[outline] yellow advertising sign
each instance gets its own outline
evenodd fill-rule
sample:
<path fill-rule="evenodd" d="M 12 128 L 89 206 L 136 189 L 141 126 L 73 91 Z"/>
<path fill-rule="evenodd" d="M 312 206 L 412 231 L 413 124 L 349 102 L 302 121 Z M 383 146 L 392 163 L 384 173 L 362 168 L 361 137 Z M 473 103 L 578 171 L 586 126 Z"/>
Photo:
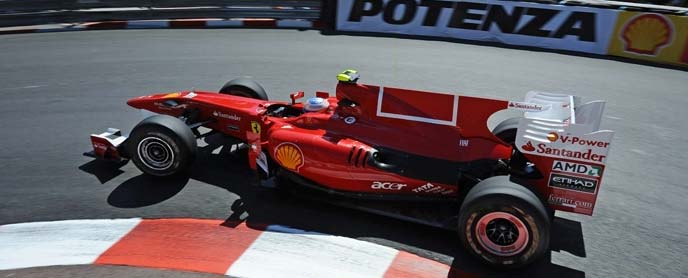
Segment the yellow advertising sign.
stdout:
<path fill-rule="evenodd" d="M 688 66 L 688 16 L 679 16 L 637 12 L 620 11 L 617 20 L 613 35 L 610 41 L 608 53 L 610 55 L 626 57 L 636 59 L 686 66 Z"/>

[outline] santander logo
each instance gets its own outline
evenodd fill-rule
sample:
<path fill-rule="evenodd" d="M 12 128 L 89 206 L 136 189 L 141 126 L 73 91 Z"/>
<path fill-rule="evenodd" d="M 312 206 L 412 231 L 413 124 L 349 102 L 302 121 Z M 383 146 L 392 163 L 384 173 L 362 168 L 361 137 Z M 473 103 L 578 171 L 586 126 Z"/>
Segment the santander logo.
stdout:
<path fill-rule="evenodd" d="M 531 141 L 529 141 L 524 145 L 523 144 L 522 149 L 526 151 L 531 152 L 535 151 L 535 147 L 533 146 Z"/>
<path fill-rule="evenodd" d="M 609 146 L 610 143 L 602 140 L 594 140 L 568 135 L 561 135 L 553 132 L 547 135 L 548 142 L 541 142 L 534 145 L 532 141 L 527 141 L 520 149 L 525 153 L 534 153 L 546 156 L 559 157 L 573 159 L 577 159 L 594 162 L 603 162 L 606 157 L 606 150 Z"/>

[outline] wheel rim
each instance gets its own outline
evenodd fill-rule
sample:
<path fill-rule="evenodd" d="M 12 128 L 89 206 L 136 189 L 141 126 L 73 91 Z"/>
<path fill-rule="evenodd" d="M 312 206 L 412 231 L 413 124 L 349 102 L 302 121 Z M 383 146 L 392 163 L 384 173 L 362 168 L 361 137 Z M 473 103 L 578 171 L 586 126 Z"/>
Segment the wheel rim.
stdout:
<path fill-rule="evenodd" d="M 486 250 L 491 253 L 500 256 L 511 256 L 519 253 L 525 249 L 529 239 L 529 233 L 524 223 L 517 216 L 504 212 L 492 212 L 485 215 L 479 219 L 475 229 L 479 244 Z"/>
<path fill-rule="evenodd" d="M 139 142 L 137 149 L 138 155 L 144 165 L 149 168 L 155 170 L 160 171 L 168 169 L 173 165 L 175 157 L 174 151 L 173 151 L 171 146 L 165 141 L 157 137 L 146 137 Z"/>

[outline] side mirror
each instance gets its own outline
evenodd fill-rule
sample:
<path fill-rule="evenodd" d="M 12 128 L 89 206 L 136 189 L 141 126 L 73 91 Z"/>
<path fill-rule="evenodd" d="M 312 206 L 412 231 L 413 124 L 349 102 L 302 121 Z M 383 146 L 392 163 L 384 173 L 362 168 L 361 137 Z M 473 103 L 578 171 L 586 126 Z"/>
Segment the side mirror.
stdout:
<path fill-rule="evenodd" d="M 292 100 L 292 104 L 296 104 L 296 100 L 297 100 L 304 97 L 305 94 L 304 91 L 300 91 L 290 94 L 290 99 Z"/>

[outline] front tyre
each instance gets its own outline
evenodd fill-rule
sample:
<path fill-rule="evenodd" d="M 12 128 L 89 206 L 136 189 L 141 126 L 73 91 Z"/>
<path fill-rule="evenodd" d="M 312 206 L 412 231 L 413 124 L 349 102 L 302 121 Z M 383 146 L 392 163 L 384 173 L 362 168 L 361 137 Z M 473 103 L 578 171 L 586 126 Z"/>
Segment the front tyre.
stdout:
<path fill-rule="evenodd" d="M 542 257 L 549 247 L 550 231 L 550 223 L 547 211 L 541 201 L 525 187 L 509 182 L 508 177 L 494 177 L 485 180 L 475 186 L 467 195 L 461 208 L 459 219 L 459 235 L 462 243 L 471 253 L 482 261 L 492 266 L 506 268 L 516 268 L 525 266 Z"/>
<path fill-rule="evenodd" d="M 246 78 L 237 78 L 228 82 L 220 89 L 219 93 L 229 95 L 239 96 L 256 99 L 264 100 L 268 100 L 267 94 L 262 86 L 256 82 L 250 79 Z"/>
<path fill-rule="evenodd" d="M 145 119 L 136 126 L 128 139 L 128 143 L 127 148 L 134 163 L 142 172 L 149 175 L 161 177 L 167 177 L 172 176 L 186 172 L 189 168 L 194 160 L 196 149 L 196 139 L 192 132 L 185 123 L 174 117 L 166 115 L 156 115 Z"/>

